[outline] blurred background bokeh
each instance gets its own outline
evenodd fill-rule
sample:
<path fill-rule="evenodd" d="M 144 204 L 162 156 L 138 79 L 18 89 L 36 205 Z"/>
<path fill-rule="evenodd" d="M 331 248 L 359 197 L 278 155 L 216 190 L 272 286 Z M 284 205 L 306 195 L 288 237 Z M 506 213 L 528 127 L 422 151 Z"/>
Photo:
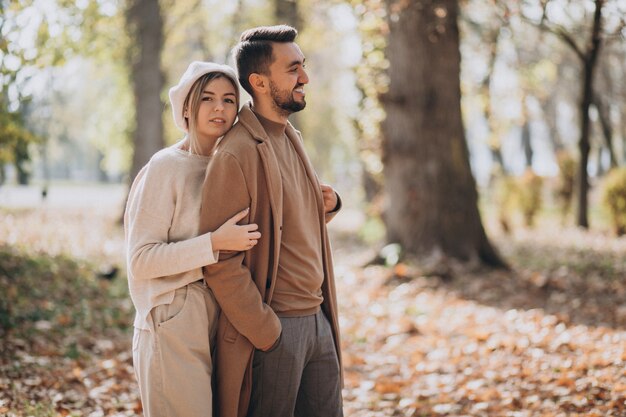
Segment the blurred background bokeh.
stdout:
<path fill-rule="evenodd" d="M 462 60 L 459 75 L 454 70 L 444 77 L 460 77 L 464 127 L 472 171 L 486 204 L 495 204 L 505 228 L 519 210 L 528 224 L 543 210 L 559 210 L 564 223 L 578 224 L 602 228 L 611 228 L 610 207 L 602 204 L 599 191 L 608 171 L 626 163 L 624 3 L 616 0 L 461 1 L 429 5 L 435 12 L 424 21 L 397 18 L 421 7 L 422 2 L 250 0 L 223 2 L 205 0 L 157 1 L 88 0 L 3 1 L 1 7 L 0 196 L 2 207 L 35 206 L 43 201 L 72 205 L 100 194 L 119 199 L 136 173 L 155 151 L 182 138 L 173 124 L 166 93 L 193 59 L 233 64 L 230 51 L 243 29 L 259 24 L 290 23 L 301 31 L 298 40 L 306 54 L 311 83 L 307 91 L 308 109 L 292 119 L 302 133 L 321 178 L 339 188 L 349 206 L 380 219 L 384 211 L 384 138 L 394 134 L 380 128 L 386 112 L 395 106 L 389 98 L 390 83 L 406 84 L 407 94 L 420 93 L 413 85 L 430 84 L 428 51 L 409 62 L 409 53 L 418 49 L 416 23 L 434 33 L 445 28 L 436 21 L 446 17 L 445 7 L 460 6 L 458 22 Z M 404 61 L 416 71 L 411 79 L 392 70 Z M 393 58 L 387 45 L 404 35 L 408 39 Z M 421 131 L 402 125 L 400 136 L 423 135 Z M 369 227 L 378 238 L 383 235 L 382 225 Z M 586 185 L 577 185 L 582 170 L 587 174 Z M 388 177 L 386 187 L 391 188 L 400 180 Z M 434 50 L 446 55 L 444 47 L 433 42 Z M 579 213 L 588 195 L 592 201 Z M 418 111 L 405 104 L 405 112 Z"/>
<path fill-rule="evenodd" d="M 535 311 L 537 307 L 567 323 L 607 326 L 617 331 L 626 325 L 626 311 L 620 298 L 626 277 L 626 3 L 623 0 L 0 0 L 0 323 L 2 349 L 0 415 L 134 415 L 141 410 L 132 376 L 128 340 L 133 312 L 127 293 L 121 219 L 129 183 L 156 150 L 180 140 L 166 95 L 193 59 L 234 65 L 230 51 L 246 27 L 286 23 L 300 31 L 297 40 L 307 59 L 307 109 L 292 116 L 322 181 L 332 184 L 342 195 L 344 210 L 332 224 L 345 327 L 349 376 L 346 393 L 349 415 L 433 415 L 433 410 L 402 399 L 365 399 L 366 393 L 387 396 L 408 388 L 411 383 L 363 383 L 361 364 L 350 346 L 372 346 L 362 327 L 365 324 L 349 314 L 367 314 L 372 295 L 358 297 L 361 279 L 387 283 L 387 279 L 437 277 L 426 286 L 449 285 L 453 276 L 474 287 L 451 290 L 456 295 L 507 310 Z M 519 301 L 520 285 L 543 292 Z M 504 285 L 495 296 L 479 285 Z M 623 332 L 610 343 L 626 350 Z M 469 415 L 503 415 L 462 408 Z"/>

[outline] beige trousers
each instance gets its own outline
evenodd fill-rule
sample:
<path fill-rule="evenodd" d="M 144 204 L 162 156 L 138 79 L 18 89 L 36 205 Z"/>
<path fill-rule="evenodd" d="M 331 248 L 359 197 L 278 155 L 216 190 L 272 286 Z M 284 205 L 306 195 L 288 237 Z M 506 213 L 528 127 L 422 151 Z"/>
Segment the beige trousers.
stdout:
<path fill-rule="evenodd" d="M 212 417 L 212 391 L 211 387 L 212 361 L 211 353 L 215 338 L 219 308 L 210 290 L 203 281 L 193 283 L 177 290 L 172 303 L 155 307 L 151 312 L 154 330 L 135 329 L 133 340 L 133 363 L 140 390 L 142 404 L 145 417 Z"/>

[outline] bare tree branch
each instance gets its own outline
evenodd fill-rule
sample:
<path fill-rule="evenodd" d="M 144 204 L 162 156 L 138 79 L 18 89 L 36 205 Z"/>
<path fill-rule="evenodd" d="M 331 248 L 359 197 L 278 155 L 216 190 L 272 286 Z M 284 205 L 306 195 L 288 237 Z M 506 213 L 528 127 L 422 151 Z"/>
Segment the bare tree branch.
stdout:
<path fill-rule="evenodd" d="M 545 6 L 544 8 L 544 12 L 539 23 L 522 14 L 521 16 L 523 20 L 533 25 L 538 26 L 538 28 L 554 35 L 558 37 L 566 43 L 582 61 L 586 60 L 586 55 L 577 43 L 572 35 L 563 27 L 559 25 L 551 23 L 545 12 Z"/>
<path fill-rule="evenodd" d="M 613 32 L 607 33 L 602 37 L 605 39 L 605 44 L 608 44 L 616 40 L 625 40 L 624 31 L 626 28 L 626 18 L 622 17 L 620 20 L 620 24 L 618 26 Z"/>
<path fill-rule="evenodd" d="M 179 15 L 175 18 L 170 21 L 168 19 L 166 27 L 164 29 L 164 37 L 166 40 L 173 29 L 179 27 L 185 19 L 197 12 L 203 0 L 195 0 L 190 6 L 186 8 L 186 12 Z M 162 1 L 163 12 L 166 12 L 171 9 L 174 5 L 175 1 L 174 0 Z"/>
<path fill-rule="evenodd" d="M 548 31 L 552 32 L 563 40 L 567 45 L 571 47 L 578 57 L 585 61 L 586 55 L 575 41 L 574 37 L 561 26 L 555 24 L 555 28 L 548 28 Z"/>

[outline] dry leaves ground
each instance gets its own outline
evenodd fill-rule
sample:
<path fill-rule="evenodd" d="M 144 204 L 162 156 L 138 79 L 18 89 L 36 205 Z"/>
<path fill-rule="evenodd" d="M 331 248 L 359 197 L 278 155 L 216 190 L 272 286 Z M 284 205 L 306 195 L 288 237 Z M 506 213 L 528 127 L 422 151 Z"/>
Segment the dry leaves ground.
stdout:
<path fill-rule="evenodd" d="M 572 229 L 562 230 L 547 225 L 534 232 L 519 231 L 512 237 L 496 236 L 496 243 L 512 264 L 512 272 L 460 271 L 456 265 L 439 265 L 437 270 L 422 270 L 407 264 L 362 267 L 375 253 L 353 236 L 354 213 L 344 212 L 333 228 L 346 376 L 345 405 L 346 416 L 626 416 L 626 281 L 626 242 L 600 233 L 585 233 Z M 122 231 L 115 225 L 119 211 L 115 205 L 0 210 L 0 258 L 0 291 L 2 299 L 16 302 L 0 304 L 3 327 L 0 358 L 0 415 L 19 416 L 139 416 L 140 412 L 130 353 L 130 328 L 132 309 L 126 294 L 123 268 L 112 281 L 103 278 L 123 259 Z"/>
<path fill-rule="evenodd" d="M 110 282 L 100 270 L 100 265 L 109 266 L 107 257 L 89 254 L 89 250 L 102 250 L 109 240 L 121 240 L 113 225 L 114 219 L 88 212 L 49 211 L 1 212 L 0 237 L 17 237 L 10 246 L 0 244 L 0 322 L 1 349 L 0 356 L 0 416 L 87 416 L 138 415 L 141 409 L 133 374 L 130 344 L 132 317 L 132 305 L 127 294 L 126 280 L 120 274 Z M 86 257 L 75 260 L 55 253 L 72 253 L 67 250 L 75 247 Z M 8 232 L 16 229 L 20 231 L 17 235 Z M 46 248 L 53 252 L 52 256 L 45 252 Z M 111 227 L 112 234 L 106 231 Z"/>

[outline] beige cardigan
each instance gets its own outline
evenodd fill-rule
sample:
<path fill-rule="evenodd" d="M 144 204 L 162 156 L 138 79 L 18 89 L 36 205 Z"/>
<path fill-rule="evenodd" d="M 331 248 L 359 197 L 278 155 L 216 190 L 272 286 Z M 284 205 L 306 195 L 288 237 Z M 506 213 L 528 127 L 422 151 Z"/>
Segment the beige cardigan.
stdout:
<path fill-rule="evenodd" d="M 256 222 L 262 235 L 257 245 L 249 252 L 221 253 L 219 262 L 204 270 L 205 279 L 222 309 L 218 323 L 215 368 L 217 417 L 241 417 L 246 415 L 251 387 L 251 363 L 254 347 L 268 346 L 277 339 L 281 331 L 280 321 L 270 307 L 277 271 L 282 225 L 282 182 L 276 157 L 266 134 L 247 104 L 240 110 L 238 123 L 227 133 L 207 169 L 207 176 L 204 184 L 200 222 L 200 232 L 213 230 L 238 211 L 250 206 L 250 213 L 241 223 Z M 319 182 L 307 156 L 299 133 L 288 123 L 286 133 L 304 164 L 307 176 L 315 188 L 321 234 L 324 278 L 322 289 L 324 300 L 321 307 L 330 322 L 340 363 L 341 359 L 336 296 L 330 245 L 325 224 L 336 212 L 325 215 Z M 228 198 L 215 198 L 215 196 L 228 196 Z"/>
<path fill-rule="evenodd" d="M 217 254 L 213 253 L 210 232 L 198 236 L 198 223 L 201 199 L 201 189 L 209 158 L 180 150 L 177 144 L 157 152 L 138 174 L 131 187 L 124 217 L 125 234 L 127 249 L 128 283 L 132 300 L 136 309 L 134 327 L 151 330 L 150 312 L 155 306 L 171 303 L 176 289 L 202 278 L 201 266 L 215 264 Z"/>

